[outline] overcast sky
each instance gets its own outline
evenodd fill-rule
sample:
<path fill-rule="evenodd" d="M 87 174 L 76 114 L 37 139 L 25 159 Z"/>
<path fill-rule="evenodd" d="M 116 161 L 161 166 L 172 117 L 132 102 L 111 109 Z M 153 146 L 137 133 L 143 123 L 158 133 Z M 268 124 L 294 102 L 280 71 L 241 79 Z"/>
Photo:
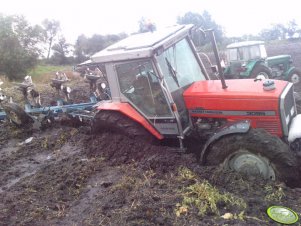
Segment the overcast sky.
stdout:
<path fill-rule="evenodd" d="M 189 11 L 201 14 L 206 9 L 214 20 L 225 29 L 227 36 L 239 36 L 245 34 L 258 34 L 263 28 L 267 28 L 272 24 L 278 23 L 285 24 L 294 19 L 301 28 L 301 18 L 300 1 L 294 0 L 277 1 L 267 0 L 253 0 L 249 1 L 239 0 L 81 0 L 77 1 L 61 0 L 1 0 L 0 12 L 6 15 L 19 14 L 24 15 L 29 22 L 33 24 L 40 24 L 46 18 L 60 21 L 63 34 L 69 42 L 74 43 L 76 39 L 80 34 L 84 34 L 89 37 L 94 34 L 115 34 L 124 32 L 129 34 L 138 30 L 138 21 L 143 17 L 149 19 L 155 23 L 158 28 L 175 24 L 177 20 L 177 16 L 182 16 Z"/>

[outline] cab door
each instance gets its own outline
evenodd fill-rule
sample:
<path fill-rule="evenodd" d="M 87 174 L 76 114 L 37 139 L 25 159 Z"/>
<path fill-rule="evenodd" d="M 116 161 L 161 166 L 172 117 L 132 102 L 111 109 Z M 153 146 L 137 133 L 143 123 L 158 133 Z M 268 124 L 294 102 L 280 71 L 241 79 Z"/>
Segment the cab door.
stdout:
<path fill-rule="evenodd" d="M 116 63 L 114 67 L 116 71 L 122 102 L 128 102 L 142 115 L 165 137 L 177 137 L 179 133 L 178 125 L 174 114 L 171 109 L 166 92 L 163 91 L 162 82 L 154 66 L 152 59 L 141 59 L 132 61 Z"/>
<path fill-rule="evenodd" d="M 158 63 L 159 71 L 161 71 L 162 75 L 167 87 L 168 91 L 171 95 L 171 100 L 175 103 L 177 110 L 174 114 L 178 114 L 179 120 L 180 134 L 182 135 L 192 126 L 189 114 L 184 101 L 183 94 L 184 92 L 193 82 L 201 80 L 206 80 L 203 70 L 202 66 L 198 57 L 193 49 L 192 43 L 188 39 L 184 38 L 163 51 L 163 52 L 155 58 Z"/>

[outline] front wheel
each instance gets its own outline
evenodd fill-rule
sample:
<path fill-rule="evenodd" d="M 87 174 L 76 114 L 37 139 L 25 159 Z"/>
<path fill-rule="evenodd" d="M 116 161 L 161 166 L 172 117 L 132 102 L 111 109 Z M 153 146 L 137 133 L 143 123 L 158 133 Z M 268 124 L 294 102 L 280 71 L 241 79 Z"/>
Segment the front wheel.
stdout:
<path fill-rule="evenodd" d="M 268 79 L 273 76 L 272 75 L 270 69 L 265 66 L 261 64 L 257 64 L 259 65 L 256 65 L 254 69 L 252 71 L 250 75 L 251 78 L 265 80 L 263 79 Z"/>
<path fill-rule="evenodd" d="M 223 164 L 224 169 L 230 169 L 249 176 L 254 176 L 268 180 L 273 180 L 277 179 L 285 182 L 289 186 L 295 187 L 300 183 L 297 165 L 297 159 L 294 153 L 290 151 L 288 146 L 281 141 L 278 137 L 272 136 L 265 131 L 260 129 L 251 129 L 247 134 L 233 134 L 222 137 L 221 139 L 214 143 L 209 147 L 208 154 L 206 158 L 206 163 L 209 165 L 216 165 Z"/>
<path fill-rule="evenodd" d="M 294 87 L 295 91 L 300 92 L 301 90 L 301 71 L 297 69 L 291 69 L 293 70 L 289 73 L 288 77 L 288 81 L 294 84 Z"/>

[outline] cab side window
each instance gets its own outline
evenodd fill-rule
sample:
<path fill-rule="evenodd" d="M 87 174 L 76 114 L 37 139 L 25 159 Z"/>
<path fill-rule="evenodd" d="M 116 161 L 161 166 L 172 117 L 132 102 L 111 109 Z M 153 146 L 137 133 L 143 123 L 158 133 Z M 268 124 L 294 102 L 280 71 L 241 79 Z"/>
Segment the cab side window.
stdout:
<path fill-rule="evenodd" d="M 147 116 L 152 117 L 163 116 L 171 116 L 171 112 L 166 100 L 165 96 L 162 90 L 160 85 L 159 80 L 154 71 L 151 61 L 147 60 L 143 61 L 137 61 L 119 64 L 116 67 L 121 93 L 134 105 Z"/>

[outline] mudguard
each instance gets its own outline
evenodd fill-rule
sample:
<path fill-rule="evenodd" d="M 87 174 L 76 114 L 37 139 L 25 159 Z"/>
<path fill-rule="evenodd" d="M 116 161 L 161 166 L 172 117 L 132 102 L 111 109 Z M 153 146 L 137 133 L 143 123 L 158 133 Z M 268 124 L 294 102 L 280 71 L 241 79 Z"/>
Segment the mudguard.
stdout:
<path fill-rule="evenodd" d="M 129 104 L 128 103 L 112 102 L 99 102 L 98 106 L 97 107 L 98 110 L 103 110 L 118 111 L 135 121 L 140 124 L 148 131 L 158 139 L 161 140 L 164 138 L 149 122 L 148 120 L 147 120 Z"/>
<path fill-rule="evenodd" d="M 249 77 L 255 66 L 256 65 L 261 63 L 263 61 L 261 60 L 251 60 L 247 63 L 246 68 L 248 69 L 244 72 L 242 72 L 241 71 L 240 76 L 245 78 Z"/>
<path fill-rule="evenodd" d="M 296 69 L 295 67 L 290 67 L 289 70 L 288 70 L 283 74 L 286 80 L 288 79 L 288 76 L 291 72 L 292 71 Z"/>
<path fill-rule="evenodd" d="M 215 132 L 207 141 L 203 147 L 202 150 L 201 154 L 200 159 L 201 164 L 205 164 L 206 157 L 208 153 L 208 147 L 217 140 L 224 136 L 229 134 L 240 133 L 247 133 L 249 130 L 251 126 L 250 125 L 250 121 L 248 120 L 242 120 L 244 121 L 240 121 L 230 122 L 225 125 Z"/>

